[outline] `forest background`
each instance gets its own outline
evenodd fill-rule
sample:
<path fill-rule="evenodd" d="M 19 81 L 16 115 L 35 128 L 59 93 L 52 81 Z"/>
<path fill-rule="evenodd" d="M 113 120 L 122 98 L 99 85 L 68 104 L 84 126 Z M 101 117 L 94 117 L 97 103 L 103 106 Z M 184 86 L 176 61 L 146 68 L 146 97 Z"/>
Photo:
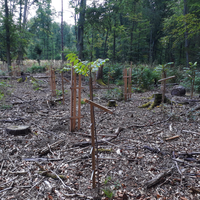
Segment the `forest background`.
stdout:
<path fill-rule="evenodd" d="M 185 67 L 189 67 L 189 62 L 195 62 L 200 63 L 200 51 L 199 47 L 200 43 L 200 2 L 197 0 L 165 0 L 161 1 L 157 0 L 117 0 L 93 1 L 89 6 L 86 0 L 75 0 L 69 1 L 70 5 L 75 11 L 74 17 L 75 25 L 69 25 L 63 21 L 63 12 L 61 9 L 61 23 L 53 21 L 56 12 L 51 5 L 51 0 L 18 0 L 14 1 L 10 0 L 1 0 L 0 17 L 0 59 L 7 62 L 10 67 L 13 60 L 17 60 L 19 64 L 25 59 L 50 60 L 65 60 L 68 53 L 76 53 L 81 60 L 87 60 L 92 61 L 98 58 L 109 58 L 111 64 L 115 69 L 122 63 L 130 64 L 130 62 L 138 66 L 142 64 L 148 64 L 150 67 L 169 62 L 174 62 L 173 67 L 180 70 Z M 33 7 L 37 10 L 34 17 L 27 19 L 27 14 Z"/>

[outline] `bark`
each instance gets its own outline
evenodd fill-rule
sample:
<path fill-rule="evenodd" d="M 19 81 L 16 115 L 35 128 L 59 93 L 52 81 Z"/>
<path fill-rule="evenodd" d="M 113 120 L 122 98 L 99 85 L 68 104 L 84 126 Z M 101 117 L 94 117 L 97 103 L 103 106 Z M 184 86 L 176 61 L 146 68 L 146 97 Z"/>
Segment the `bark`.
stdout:
<path fill-rule="evenodd" d="M 98 70 L 97 75 L 97 80 L 102 79 L 103 79 L 103 65 L 101 65 Z"/>
<path fill-rule="evenodd" d="M 9 13 L 8 4 L 7 0 L 5 0 L 5 21 L 6 37 L 6 44 L 7 60 L 8 69 L 9 73 L 11 71 L 10 68 L 11 64 L 11 60 L 10 45 L 10 35 L 9 20 L 10 22 L 9 17 Z"/>
<path fill-rule="evenodd" d="M 185 23 L 186 30 L 185 35 L 185 47 L 186 61 L 186 67 L 189 67 L 189 60 L 188 45 L 188 37 L 187 24 Z M 188 13 L 187 8 L 187 0 L 184 0 L 184 15 L 186 15 Z"/>
<path fill-rule="evenodd" d="M 83 55 L 83 45 L 84 29 L 85 16 L 86 0 L 81 0 L 80 7 L 81 8 L 78 22 L 78 37 L 77 46 L 77 50 L 79 53 L 78 57 L 82 60 L 84 56 Z"/>
<path fill-rule="evenodd" d="M 61 11 L 62 9 L 61 14 L 61 44 L 62 58 L 62 64 L 64 61 L 64 53 L 63 52 L 64 48 L 63 35 L 63 0 L 61 0 Z"/>

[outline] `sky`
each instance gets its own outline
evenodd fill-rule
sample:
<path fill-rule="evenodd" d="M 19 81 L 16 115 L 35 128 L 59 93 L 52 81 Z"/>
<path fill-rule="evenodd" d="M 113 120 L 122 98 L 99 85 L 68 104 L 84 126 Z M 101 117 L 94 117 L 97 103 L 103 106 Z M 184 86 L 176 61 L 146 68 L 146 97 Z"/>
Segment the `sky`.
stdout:
<path fill-rule="evenodd" d="M 63 22 L 64 20 L 67 24 L 72 25 L 74 25 L 74 9 L 70 7 L 69 2 L 69 0 L 63 0 Z M 56 17 L 55 15 L 54 20 L 57 22 L 61 22 L 61 15 L 60 17 L 61 9 L 61 0 L 52 0 L 52 5 L 51 3 L 52 8 L 54 8 L 58 13 L 59 11 L 59 15 Z"/>
<path fill-rule="evenodd" d="M 76 24 L 75 23 L 74 18 L 74 8 L 71 8 L 70 4 L 69 6 L 69 1 L 71 0 L 63 0 L 63 22 L 64 20 L 67 24 L 72 25 Z M 50 0 L 52 1 L 51 3 L 51 7 L 55 9 L 57 11 L 57 15 L 55 15 L 53 16 L 53 20 L 59 23 L 61 23 L 61 0 Z M 31 9 L 28 15 L 28 18 L 30 18 L 34 16 L 36 11 L 37 10 Z M 94 0 L 88 0 L 87 1 L 87 5 L 91 4 Z M 95 1 L 99 3 L 105 1 L 103 0 L 95 0 Z"/>

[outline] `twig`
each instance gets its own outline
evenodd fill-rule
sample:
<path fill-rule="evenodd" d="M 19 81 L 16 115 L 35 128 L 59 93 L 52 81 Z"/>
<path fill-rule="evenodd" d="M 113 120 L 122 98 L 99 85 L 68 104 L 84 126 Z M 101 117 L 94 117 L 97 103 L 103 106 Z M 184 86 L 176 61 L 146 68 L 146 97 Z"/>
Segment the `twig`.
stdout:
<path fill-rule="evenodd" d="M 34 184 L 28 191 L 29 192 L 37 185 L 41 183 L 45 178 L 46 177 L 43 178 L 39 181 Z"/>
<path fill-rule="evenodd" d="M 13 181 L 19 177 L 17 175 L 16 177 L 9 181 L 5 183 L 2 183 L 0 186 L 1 188 L 4 184 L 5 185 Z"/>
<path fill-rule="evenodd" d="M 182 130 L 182 132 L 194 134 L 200 135 L 200 133 L 192 131 L 184 130 Z"/>
<path fill-rule="evenodd" d="M 58 179 L 60 180 L 64 187 L 65 187 L 71 190 L 71 191 L 75 191 L 76 190 L 66 185 L 63 181 L 55 172 L 51 171 L 50 172 L 54 174 L 55 174 Z"/>
<path fill-rule="evenodd" d="M 1 193 L 8 190 L 12 189 L 14 187 L 8 187 L 10 188 L 6 188 L 2 190 L 0 190 L 0 194 Z"/>

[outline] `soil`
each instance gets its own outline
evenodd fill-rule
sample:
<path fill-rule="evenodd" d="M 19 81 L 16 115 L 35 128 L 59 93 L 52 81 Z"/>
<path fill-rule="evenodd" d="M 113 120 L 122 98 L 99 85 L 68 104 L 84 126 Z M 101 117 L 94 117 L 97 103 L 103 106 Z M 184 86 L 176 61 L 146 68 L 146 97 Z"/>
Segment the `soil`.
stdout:
<path fill-rule="evenodd" d="M 148 101 L 146 98 L 159 91 L 160 87 L 144 93 L 133 93 L 130 99 L 126 102 L 122 100 L 117 102 L 117 107 L 107 107 L 109 100 L 105 98 L 107 90 L 95 90 L 94 102 L 106 107 L 114 112 L 114 114 L 103 112 L 95 108 L 96 131 L 98 142 L 98 160 L 99 182 L 96 178 L 96 189 L 92 188 L 91 176 L 92 172 L 92 160 L 90 154 L 91 149 L 90 124 L 90 104 L 82 104 L 81 109 L 82 116 L 81 123 L 81 129 L 74 132 L 69 132 L 70 116 L 70 84 L 65 81 L 65 102 L 55 100 L 63 96 L 52 97 L 48 78 L 36 79 L 41 81 L 39 86 L 33 86 L 29 78 L 26 82 L 18 83 L 16 79 L 9 80 L 10 87 L 5 88 L 5 98 L 1 101 L 0 122 L 0 196 L 0 200 L 15 199 L 19 200 L 52 199 L 110 199 L 148 199 L 179 200 L 200 199 L 200 151 L 199 147 L 200 139 L 199 111 L 195 108 L 199 105 L 196 101 L 186 104 L 165 104 L 152 110 L 138 107 Z M 11 125 L 23 126 L 30 126 L 31 133 L 24 136 L 14 136 L 9 134 L 4 130 Z M 83 84 L 82 99 L 89 98 L 89 90 L 85 81 Z M 61 78 L 57 73 L 56 78 L 57 94 L 61 89 Z M 34 76 L 45 76 L 45 74 L 39 74 Z M 178 98 L 188 99 L 188 96 Z M 118 128 L 122 131 L 115 133 Z"/>

